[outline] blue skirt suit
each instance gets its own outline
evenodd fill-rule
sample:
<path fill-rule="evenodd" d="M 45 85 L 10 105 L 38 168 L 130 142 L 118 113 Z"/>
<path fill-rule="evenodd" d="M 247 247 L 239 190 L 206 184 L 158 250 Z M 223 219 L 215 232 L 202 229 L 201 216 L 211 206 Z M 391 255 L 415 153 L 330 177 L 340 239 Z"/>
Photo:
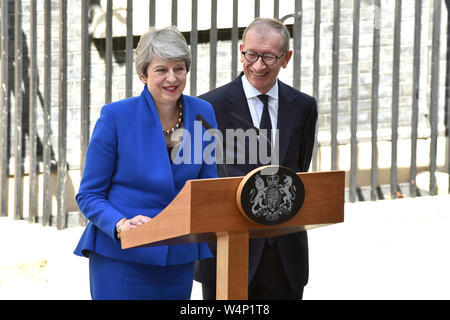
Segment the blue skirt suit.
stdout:
<path fill-rule="evenodd" d="M 88 147 L 85 165 L 79 191 L 76 197 L 79 208 L 89 221 L 74 253 L 89 258 L 91 295 L 93 299 L 189 299 L 192 287 L 195 260 L 213 257 L 205 243 L 121 249 L 120 240 L 115 237 L 115 224 L 124 217 L 130 219 L 137 215 L 144 215 L 152 218 L 159 214 L 174 198 L 189 179 L 215 178 L 217 174 L 213 148 L 214 140 L 198 123 L 194 123 L 196 114 L 201 114 L 213 127 L 217 127 L 212 106 L 205 101 L 194 97 L 182 95 L 181 99 L 185 130 L 176 161 L 171 162 L 160 122 L 152 96 L 145 85 L 140 96 L 127 99 L 105 105 L 96 124 Z"/>

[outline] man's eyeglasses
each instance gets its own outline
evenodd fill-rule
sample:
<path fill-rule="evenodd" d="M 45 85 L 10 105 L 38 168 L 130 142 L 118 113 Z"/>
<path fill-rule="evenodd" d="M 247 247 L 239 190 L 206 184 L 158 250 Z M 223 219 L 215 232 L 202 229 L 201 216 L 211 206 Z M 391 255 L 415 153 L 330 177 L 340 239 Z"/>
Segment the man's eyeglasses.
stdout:
<path fill-rule="evenodd" d="M 250 63 L 255 63 L 261 56 L 262 60 L 262 61 L 265 65 L 270 66 L 274 65 L 277 61 L 285 55 L 284 52 L 281 56 L 277 56 L 275 55 L 270 53 L 266 53 L 262 55 L 260 55 L 254 52 L 250 51 L 242 51 L 241 53 L 243 54 L 246 61 Z"/>

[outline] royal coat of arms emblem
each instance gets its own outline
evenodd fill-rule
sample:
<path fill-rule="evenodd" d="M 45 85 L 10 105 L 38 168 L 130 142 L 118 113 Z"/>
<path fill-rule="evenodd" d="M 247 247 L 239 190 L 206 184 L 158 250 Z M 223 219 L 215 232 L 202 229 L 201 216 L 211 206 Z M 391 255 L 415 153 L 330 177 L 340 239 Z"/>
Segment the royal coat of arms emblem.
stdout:
<path fill-rule="evenodd" d="M 241 205 L 247 217 L 256 222 L 264 224 L 277 224 L 285 221 L 289 219 L 298 212 L 304 200 L 304 187 L 302 182 L 298 176 L 293 171 L 288 168 L 278 166 L 275 174 L 264 174 L 260 171 L 254 172 L 249 178 L 242 189 L 241 198 Z"/>

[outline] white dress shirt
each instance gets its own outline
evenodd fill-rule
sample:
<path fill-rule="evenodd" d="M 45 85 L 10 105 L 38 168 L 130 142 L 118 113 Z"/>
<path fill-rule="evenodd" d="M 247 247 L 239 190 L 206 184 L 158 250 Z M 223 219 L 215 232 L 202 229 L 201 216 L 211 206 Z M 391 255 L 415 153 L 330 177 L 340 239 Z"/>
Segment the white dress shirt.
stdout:
<path fill-rule="evenodd" d="M 264 105 L 262 101 L 257 96 L 263 94 L 253 87 L 246 78 L 244 73 L 242 77 L 243 88 L 248 104 L 250 113 L 252 118 L 253 124 L 256 128 L 259 128 L 263 110 Z M 265 94 L 269 96 L 268 103 L 269 114 L 271 119 L 272 129 L 277 129 L 278 105 L 278 78 L 274 86 Z M 275 138 L 276 130 L 272 130 L 272 137 L 271 141 L 273 142 Z"/>

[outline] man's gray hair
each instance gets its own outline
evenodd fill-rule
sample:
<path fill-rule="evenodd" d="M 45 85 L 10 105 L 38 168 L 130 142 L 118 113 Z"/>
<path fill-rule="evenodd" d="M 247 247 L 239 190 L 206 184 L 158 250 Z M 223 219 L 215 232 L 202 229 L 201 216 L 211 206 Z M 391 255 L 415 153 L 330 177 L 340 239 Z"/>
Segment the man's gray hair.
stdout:
<path fill-rule="evenodd" d="M 189 71 L 191 63 L 191 55 L 189 47 L 182 33 L 174 26 L 170 26 L 163 29 L 151 28 L 145 33 L 141 37 L 137 46 L 135 64 L 136 71 L 139 76 L 143 75 L 146 76 L 147 68 L 154 56 L 156 56 L 164 60 L 179 60 L 185 62 L 187 71 Z"/>
<path fill-rule="evenodd" d="M 247 32 L 251 29 L 261 29 L 267 27 L 274 30 L 279 32 L 282 38 L 282 44 L 281 49 L 283 54 L 289 51 L 290 46 L 289 41 L 290 43 L 290 35 L 289 31 L 285 25 L 280 21 L 276 19 L 268 18 L 257 18 L 251 22 L 244 31 L 242 39 L 245 46 L 245 39 Z"/>

